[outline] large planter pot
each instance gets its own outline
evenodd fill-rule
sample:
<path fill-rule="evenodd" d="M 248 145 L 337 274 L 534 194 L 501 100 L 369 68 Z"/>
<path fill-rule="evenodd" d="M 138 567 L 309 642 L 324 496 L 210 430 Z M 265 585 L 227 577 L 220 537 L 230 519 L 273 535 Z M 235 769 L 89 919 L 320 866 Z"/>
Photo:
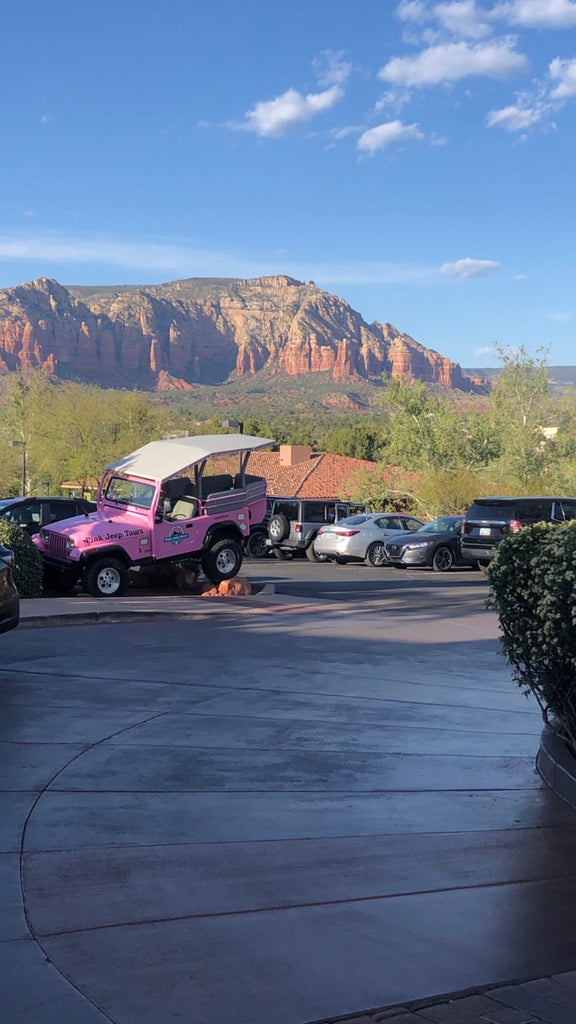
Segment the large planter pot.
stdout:
<path fill-rule="evenodd" d="M 551 789 L 571 806 L 576 809 L 576 758 L 571 752 L 564 741 L 560 739 L 554 730 L 550 725 L 546 725 L 541 734 L 539 750 L 536 761 L 536 767 L 541 776 Z"/>

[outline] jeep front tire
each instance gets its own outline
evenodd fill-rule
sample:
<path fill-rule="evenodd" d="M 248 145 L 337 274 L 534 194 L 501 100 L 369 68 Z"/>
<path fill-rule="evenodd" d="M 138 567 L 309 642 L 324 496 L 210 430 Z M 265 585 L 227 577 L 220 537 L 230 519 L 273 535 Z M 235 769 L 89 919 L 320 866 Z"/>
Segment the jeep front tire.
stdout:
<path fill-rule="evenodd" d="M 230 579 L 237 575 L 242 565 L 242 550 L 240 545 L 236 540 L 225 538 L 216 542 L 208 549 L 203 552 L 201 558 L 202 569 L 207 577 L 215 583 Z"/>
<path fill-rule="evenodd" d="M 84 571 L 82 582 L 83 587 L 92 597 L 120 597 L 125 593 L 128 582 L 128 572 L 123 562 L 115 557 L 101 557 L 90 563 Z"/>

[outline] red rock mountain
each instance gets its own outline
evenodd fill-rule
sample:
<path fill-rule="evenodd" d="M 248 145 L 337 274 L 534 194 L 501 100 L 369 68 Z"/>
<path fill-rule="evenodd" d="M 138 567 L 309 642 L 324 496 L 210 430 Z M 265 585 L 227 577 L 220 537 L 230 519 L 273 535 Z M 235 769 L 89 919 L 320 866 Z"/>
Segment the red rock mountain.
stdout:
<path fill-rule="evenodd" d="M 481 383 L 464 375 L 459 365 L 426 348 L 388 323 L 367 323 L 345 301 L 316 287 L 282 275 L 249 280 L 197 278 L 152 286 L 91 287 L 65 286 L 45 278 L 0 291 L 0 372 L 43 367 L 55 375 L 112 387 L 186 388 L 196 383 L 217 384 L 235 375 L 254 374 L 263 369 L 295 375 L 327 371 L 335 379 L 380 378 L 383 372 L 395 379 L 411 375 L 422 380 L 468 391 L 481 390 Z"/>

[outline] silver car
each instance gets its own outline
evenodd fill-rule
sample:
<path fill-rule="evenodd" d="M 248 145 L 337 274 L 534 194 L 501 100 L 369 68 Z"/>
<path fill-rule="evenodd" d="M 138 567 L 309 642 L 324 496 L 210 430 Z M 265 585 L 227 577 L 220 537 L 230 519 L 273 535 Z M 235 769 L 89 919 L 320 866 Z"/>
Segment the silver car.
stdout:
<path fill-rule="evenodd" d="M 332 525 L 325 525 L 319 530 L 314 543 L 315 552 L 321 557 L 333 559 L 341 565 L 351 561 L 364 561 L 369 566 L 378 567 L 388 564 L 384 547 L 386 540 L 396 533 L 415 530 L 423 525 L 422 520 L 408 515 L 395 513 L 366 513 L 348 517 Z"/>

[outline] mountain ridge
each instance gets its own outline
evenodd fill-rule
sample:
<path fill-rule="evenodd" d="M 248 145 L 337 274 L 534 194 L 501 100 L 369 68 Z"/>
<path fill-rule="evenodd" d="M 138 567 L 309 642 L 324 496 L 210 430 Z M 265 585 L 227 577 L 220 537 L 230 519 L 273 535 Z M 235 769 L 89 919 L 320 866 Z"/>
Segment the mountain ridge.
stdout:
<path fill-rule="evenodd" d="M 250 279 L 193 278 L 147 286 L 65 286 L 47 277 L 0 291 L 0 372 L 44 367 L 53 376 L 106 386 L 189 391 L 196 384 L 216 385 L 264 370 L 296 376 L 325 372 L 334 381 L 381 381 L 383 374 L 393 379 L 412 378 L 470 393 L 487 393 L 488 382 L 464 374 L 459 364 L 422 345 L 389 323 L 368 322 L 340 297 L 285 275 Z"/>

